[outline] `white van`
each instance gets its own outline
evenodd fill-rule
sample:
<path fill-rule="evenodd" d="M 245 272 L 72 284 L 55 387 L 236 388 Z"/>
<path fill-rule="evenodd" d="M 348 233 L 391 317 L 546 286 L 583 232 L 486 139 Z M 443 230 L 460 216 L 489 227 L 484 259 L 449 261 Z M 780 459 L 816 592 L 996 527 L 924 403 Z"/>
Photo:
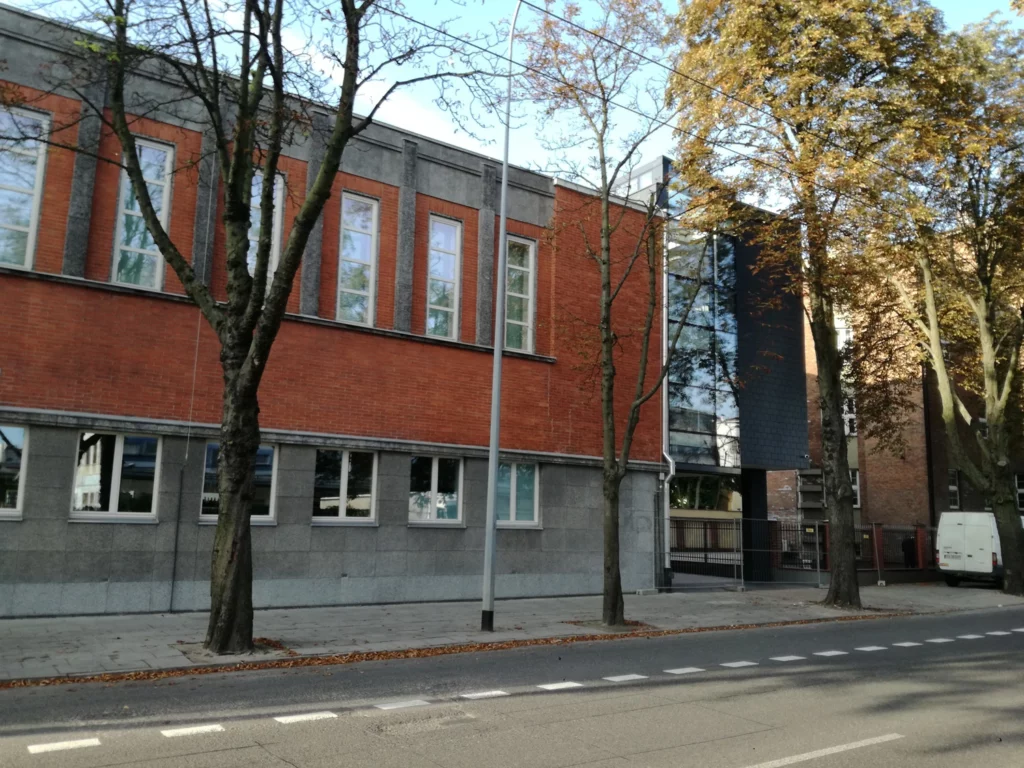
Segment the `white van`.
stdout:
<path fill-rule="evenodd" d="M 956 586 L 963 580 L 976 580 L 1002 582 L 1003 570 L 999 537 L 993 512 L 943 512 L 940 518 L 936 543 L 936 564 L 950 586 Z"/>

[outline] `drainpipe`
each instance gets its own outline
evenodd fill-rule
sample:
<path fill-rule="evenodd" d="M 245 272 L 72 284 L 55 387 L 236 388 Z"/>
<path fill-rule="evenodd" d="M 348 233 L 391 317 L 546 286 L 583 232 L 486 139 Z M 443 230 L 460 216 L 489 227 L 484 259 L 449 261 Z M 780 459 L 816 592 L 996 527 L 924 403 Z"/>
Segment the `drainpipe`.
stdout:
<path fill-rule="evenodd" d="M 670 536 L 670 495 L 671 483 L 675 473 L 675 462 L 670 454 L 669 431 L 669 383 L 666 375 L 662 388 L 662 430 L 663 456 L 668 468 L 667 474 L 664 478 L 662 491 L 663 505 L 663 563 L 664 573 L 667 574 L 671 568 L 669 534 Z M 668 298 L 669 294 L 668 285 L 668 233 L 670 217 L 666 217 L 666 225 L 663 232 L 662 317 L 662 366 L 668 365 L 668 335 L 669 323 Z"/>

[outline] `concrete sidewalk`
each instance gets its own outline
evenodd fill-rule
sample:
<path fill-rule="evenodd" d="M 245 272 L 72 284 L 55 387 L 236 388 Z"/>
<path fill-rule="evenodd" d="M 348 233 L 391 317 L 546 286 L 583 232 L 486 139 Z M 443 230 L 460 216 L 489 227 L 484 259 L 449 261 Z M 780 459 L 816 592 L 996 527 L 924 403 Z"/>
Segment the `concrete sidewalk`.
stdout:
<path fill-rule="evenodd" d="M 9 619 L 0 621 L 0 681 L 31 678 L 193 667 L 207 664 L 361 652 L 394 651 L 451 645 L 609 634 L 596 624 L 602 604 L 599 596 L 498 601 L 496 608 L 496 633 L 479 632 L 480 605 L 473 602 L 262 610 L 255 614 L 256 635 L 282 644 L 286 649 L 242 657 L 211 657 L 200 649 L 207 621 L 206 613 L 191 613 Z M 855 613 L 820 606 L 825 591 L 813 588 L 759 590 L 742 593 L 715 591 L 626 597 L 626 617 L 659 631 L 841 618 Z M 1024 601 L 985 587 L 951 589 L 942 584 L 862 588 L 863 615 L 957 611 L 1024 605 Z"/>

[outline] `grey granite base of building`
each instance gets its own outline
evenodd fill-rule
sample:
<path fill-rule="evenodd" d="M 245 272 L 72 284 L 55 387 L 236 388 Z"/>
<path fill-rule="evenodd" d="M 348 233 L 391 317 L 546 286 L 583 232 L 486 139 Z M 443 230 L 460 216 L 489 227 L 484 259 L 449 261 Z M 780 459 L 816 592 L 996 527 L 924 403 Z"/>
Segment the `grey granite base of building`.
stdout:
<path fill-rule="evenodd" d="M 0 521 L 0 616 L 61 615 L 202 610 L 209 607 L 209 574 L 214 525 L 199 523 L 205 448 L 203 441 L 163 436 L 157 494 L 157 521 L 145 524 L 69 521 L 78 430 L 35 426 L 30 428 L 22 521 Z M 462 500 L 464 526 L 409 525 L 410 454 L 384 451 L 378 455 L 375 525 L 314 525 L 312 518 L 316 447 L 279 444 L 275 488 L 276 525 L 253 525 L 254 603 L 258 608 L 476 599 L 481 593 L 487 461 L 474 458 L 463 459 Z M 498 530 L 496 593 L 499 598 L 597 594 L 602 584 L 601 470 L 597 467 L 539 464 L 539 526 Z M 621 564 L 625 591 L 653 588 L 657 475 L 634 471 L 624 480 L 621 496 Z"/>

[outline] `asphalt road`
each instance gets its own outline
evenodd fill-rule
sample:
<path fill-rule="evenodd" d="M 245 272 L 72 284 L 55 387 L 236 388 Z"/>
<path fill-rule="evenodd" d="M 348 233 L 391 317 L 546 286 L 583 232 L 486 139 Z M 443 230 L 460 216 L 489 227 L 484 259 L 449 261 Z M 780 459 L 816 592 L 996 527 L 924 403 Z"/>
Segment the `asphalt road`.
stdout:
<path fill-rule="evenodd" d="M 793 764 L 839 768 L 847 766 L 1024 766 L 1024 608 L 993 611 L 588 643 L 330 667 L 210 675 L 164 681 L 74 685 L 0 691 L 0 765 L 90 767 L 116 765 L 194 768 L 204 766 L 375 766 L 619 766 L 704 766 L 777 768 Z M 493 698 L 467 699 L 463 694 L 494 693 Z"/>

